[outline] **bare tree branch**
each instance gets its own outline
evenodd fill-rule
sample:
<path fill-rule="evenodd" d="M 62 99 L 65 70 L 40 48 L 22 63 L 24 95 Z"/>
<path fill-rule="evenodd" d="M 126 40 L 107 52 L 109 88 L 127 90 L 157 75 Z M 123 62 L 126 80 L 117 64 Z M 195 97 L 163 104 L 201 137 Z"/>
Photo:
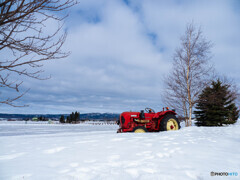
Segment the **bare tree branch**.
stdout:
<path fill-rule="evenodd" d="M 43 66 L 42 62 L 64 58 L 68 56 L 70 52 L 64 52 L 61 50 L 66 38 L 66 32 L 62 33 L 61 32 L 63 25 L 63 20 L 69 15 L 67 14 L 61 16 L 56 12 L 64 11 L 77 3 L 77 0 L 2 0 L 0 3 L 0 51 L 2 55 L 0 58 L 0 88 L 9 88 L 19 92 L 19 87 L 24 82 L 13 79 L 17 75 L 21 75 L 39 80 L 48 79 L 41 77 L 42 70 L 41 67 Z M 0 103 L 2 103 L 14 106 L 13 102 L 22 97 L 27 91 L 18 96 L 10 98 L 5 98 L 5 100 L 0 100 Z M 46 26 L 49 21 L 53 22 L 53 27 L 55 23 L 57 25 L 53 33 L 46 32 Z"/>

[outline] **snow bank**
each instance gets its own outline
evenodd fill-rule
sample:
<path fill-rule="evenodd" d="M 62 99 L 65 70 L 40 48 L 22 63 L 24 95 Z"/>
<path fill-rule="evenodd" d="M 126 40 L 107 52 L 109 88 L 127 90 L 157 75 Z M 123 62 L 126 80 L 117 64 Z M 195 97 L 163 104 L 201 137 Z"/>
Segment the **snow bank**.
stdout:
<path fill-rule="evenodd" d="M 210 172 L 240 172 L 240 123 L 225 127 L 195 127 L 183 128 L 179 131 L 154 133 L 136 134 L 132 133 L 116 134 L 117 126 L 113 125 L 104 125 L 100 126 L 86 125 L 54 125 L 50 126 L 42 125 L 4 125 L 0 124 L 0 146 L 0 179 L 65 179 L 105 179 L 110 180 L 121 179 L 146 179 L 177 180 L 194 179 L 198 180 L 209 179 L 238 179 L 240 175 L 236 177 L 214 177 L 210 176 Z"/>

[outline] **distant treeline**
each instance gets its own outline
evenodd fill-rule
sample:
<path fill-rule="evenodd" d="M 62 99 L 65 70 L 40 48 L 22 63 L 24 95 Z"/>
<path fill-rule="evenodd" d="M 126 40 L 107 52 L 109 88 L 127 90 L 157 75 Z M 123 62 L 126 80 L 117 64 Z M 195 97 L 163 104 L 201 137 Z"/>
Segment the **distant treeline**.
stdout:
<path fill-rule="evenodd" d="M 73 111 L 69 116 L 65 117 L 67 118 L 65 119 L 64 115 L 61 116 L 59 122 L 62 123 L 80 123 L 80 113 L 76 111 L 75 114 Z"/>
<path fill-rule="evenodd" d="M 0 118 L 9 119 L 19 119 L 26 120 L 31 119 L 35 117 L 41 117 L 51 119 L 61 119 L 59 118 L 63 115 L 66 119 L 69 114 L 10 114 L 0 113 Z M 113 120 L 118 119 L 120 114 L 112 113 L 85 113 L 80 115 L 80 120 Z"/>

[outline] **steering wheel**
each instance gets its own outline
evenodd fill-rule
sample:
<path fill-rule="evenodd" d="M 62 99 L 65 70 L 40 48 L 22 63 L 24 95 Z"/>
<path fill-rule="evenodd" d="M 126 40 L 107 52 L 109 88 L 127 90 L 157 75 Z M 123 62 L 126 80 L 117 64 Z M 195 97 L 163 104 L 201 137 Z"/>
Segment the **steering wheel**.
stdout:
<path fill-rule="evenodd" d="M 148 113 L 155 113 L 155 111 L 153 109 L 149 108 L 145 108 L 145 111 Z"/>

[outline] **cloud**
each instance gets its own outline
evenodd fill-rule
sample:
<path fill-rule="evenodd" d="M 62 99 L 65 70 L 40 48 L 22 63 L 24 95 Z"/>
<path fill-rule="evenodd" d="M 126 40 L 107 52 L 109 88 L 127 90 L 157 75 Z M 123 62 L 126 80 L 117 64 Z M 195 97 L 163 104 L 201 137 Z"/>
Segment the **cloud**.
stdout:
<path fill-rule="evenodd" d="M 240 51 L 236 49 L 240 49 L 240 37 L 238 32 L 240 31 L 239 6 L 239 2 L 237 8 L 236 1 L 227 1 L 223 0 L 219 1 L 169 1 L 164 2 L 160 1 L 145 0 L 140 3 L 132 4 L 133 9 L 138 8 L 144 23 L 149 32 L 156 34 L 157 40 L 157 46 L 165 48 L 167 52 L 162 55 L 168 59 L 176 47 L 179 46 L 179 38 L 184 32 L 187 23 L 194 21 L 195 24 L 202 27 L 205 37 L 213 42 L 214 46 L 212 51 L 214 56 L 212 60 L 215 64 L 218 71 L 225 72 L 227 67 L 227 72 L 231 72 L 231 67 L 238 67 Z M 226 63 L 227 60 L 230 63 Z"/>
<path fill-rule="evenodd" d="M 149 0 L 137 1 L 130 0 L 126 1 L 117 0 L 113 1 L 101 0 L 85 0 L 72 9 L 70 16 L 66 22 L 66 28 L 68 31 L 68 39 L 63 49 L 73 52 L 67 59 L 54 61 L 45 63 L 46 75 L 51 73 L 52 79 L 45 81 L 38 81 L 30 79 L 26 79 L 23 87 L 27 88 L 31 87 L 31 91 L 18 102 L 32 105 L 28 108 L 11 108 L 7 106 L 2 106 L 2 111 L 7 112 L 56 113 L 66 113 L 77 110 L 81 112 L 119 112 L 127 110 L 140 110 L 147 106 L 160 110 L 163 105 L 161 101 L 160 95 L 162 88 L 162 77 L 169 72 L 171 65 L 171 59 L 175 48 L 179 46 L 179 38 L 184 32 L 186 24 L 193 20 L 197 25 L 201 25 L 205 36 L 215 44 L 213 51 L 214 56 L 213 61 L 215 63 L 217 71 L 225 73 L 236 78 L 240 75 L 237 68 L 239 65 L 240 49 L 240 24 L 238 12 L 233 5 L 233 1 L 156 1 Z"/>

